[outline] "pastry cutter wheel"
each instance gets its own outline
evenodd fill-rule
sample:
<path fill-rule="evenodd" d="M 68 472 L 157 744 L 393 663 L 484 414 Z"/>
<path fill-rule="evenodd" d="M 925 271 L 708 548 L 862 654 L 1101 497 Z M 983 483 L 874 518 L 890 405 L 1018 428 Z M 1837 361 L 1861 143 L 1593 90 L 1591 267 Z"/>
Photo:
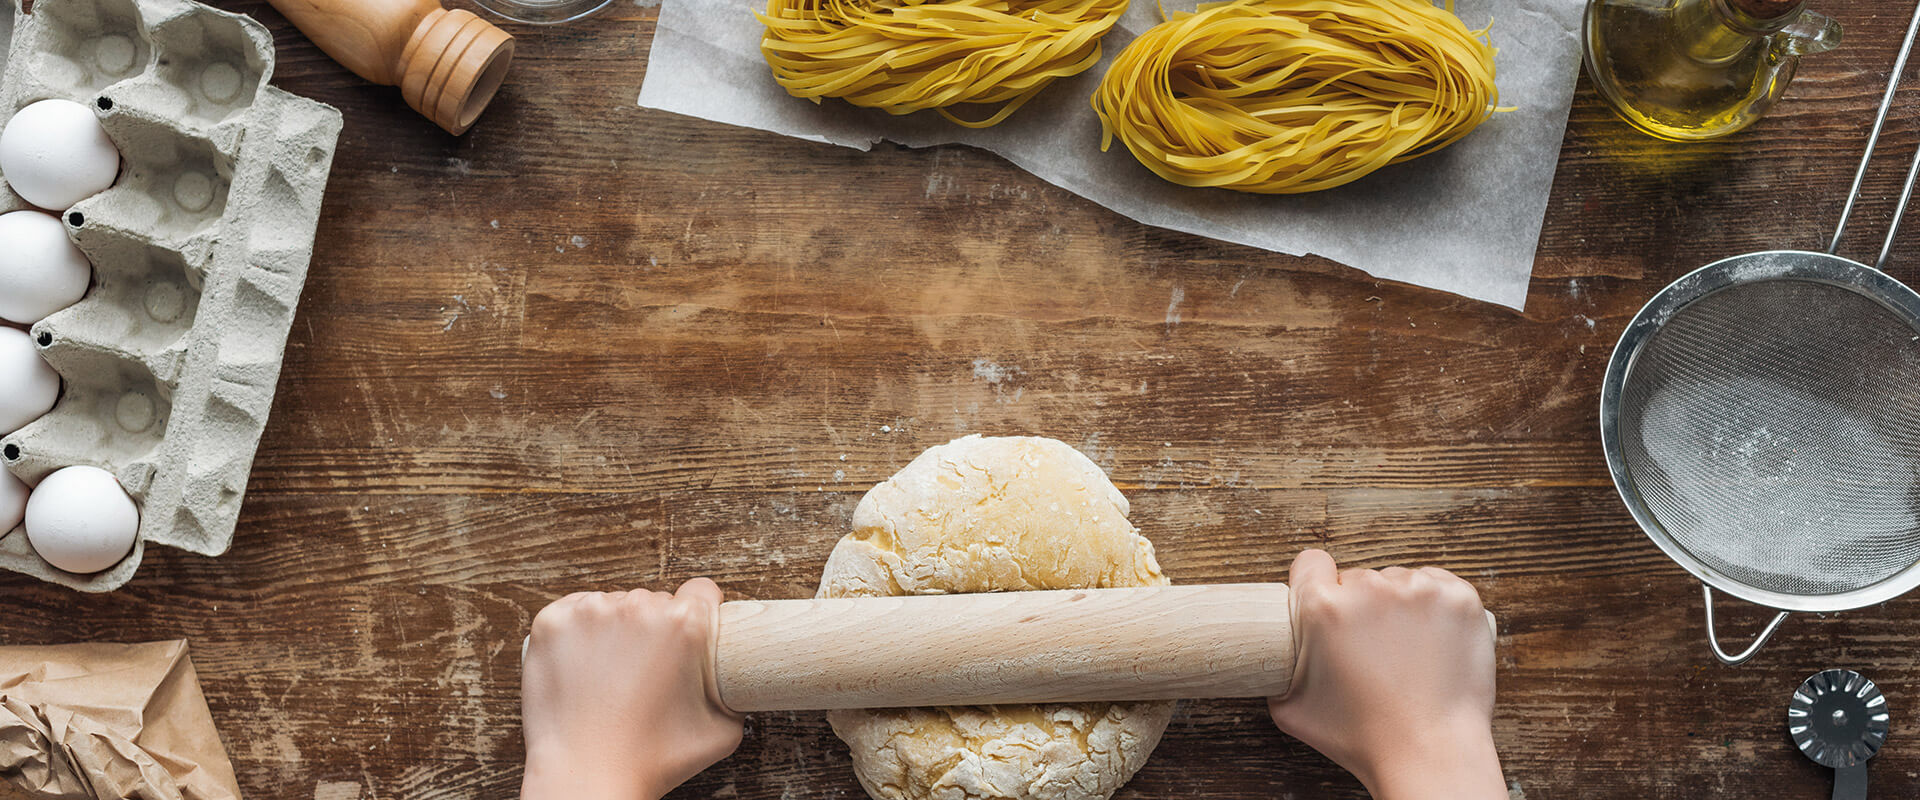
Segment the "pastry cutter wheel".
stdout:
<path fill-rule="evenodd" d="M 1811 760 L 1835 770 L 1833 800 L 1865 800 L 1867 786 L 1867 761 L 1877 753 L 1888 735 L 1890 714 L 1884 697 L 1874 683 L 1857 672 L 1843 669 L 1828 669 L 1807 678 L 1794 693 L 1788 709 L 1788 731 L 1797 747 Z"/>
<path fill-rule="evenodd" d="M 1917 152 L 1875 268 L 1836 255 L 1920 27 L 1920 7 L 1915 10 L 1829 251 L 1776 250 L 1736 256 L 1701 267 L 1662 290 L 1631 321 L 1612 356 L 1601 392 L 1601 438 L 1613 481 L 1635 520 L 1656 545 L 1703 584 L 1709 646 L 1720 661 L 1734 665 L 1752 657 L 1790 612 L 1833 612 L 1881 603 L 1920 585 L 1920 356 L 1920 295 L 1882 272 L 1920 168 Z M 1733 655 L 1722 649 L 1713 627 L 1714 589 L 1780 611 L 1749 647 Z"/>

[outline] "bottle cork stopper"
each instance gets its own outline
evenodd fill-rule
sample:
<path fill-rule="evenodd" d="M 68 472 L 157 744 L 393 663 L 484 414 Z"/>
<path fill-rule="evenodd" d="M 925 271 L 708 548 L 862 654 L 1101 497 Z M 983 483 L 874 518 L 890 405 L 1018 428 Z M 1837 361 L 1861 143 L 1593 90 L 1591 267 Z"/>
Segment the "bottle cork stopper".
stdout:
<path fill-rule="evenodd" d="M 1804 4 L 1804 0 L 1727 0 L 1730 6 L 1758 20 L 1774 20 L 1798 12 Z"/>

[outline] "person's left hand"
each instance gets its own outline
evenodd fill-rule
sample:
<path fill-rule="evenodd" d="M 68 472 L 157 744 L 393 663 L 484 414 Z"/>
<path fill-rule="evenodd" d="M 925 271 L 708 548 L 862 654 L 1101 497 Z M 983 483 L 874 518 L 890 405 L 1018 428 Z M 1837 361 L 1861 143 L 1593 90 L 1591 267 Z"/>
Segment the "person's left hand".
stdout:
<path fill-rule="evenodd" d="M 527 753 L 521 800 L 654 800 L 736 749 L 744 732 L 741 718 L 720 705 L 710 687 L 709 668 L 720 589 L 706 578 L 687 581 L 675 594 L 645 591 L 572 594 L 546 607 L 535 617 L 523 664 L 523 715 Z"/>

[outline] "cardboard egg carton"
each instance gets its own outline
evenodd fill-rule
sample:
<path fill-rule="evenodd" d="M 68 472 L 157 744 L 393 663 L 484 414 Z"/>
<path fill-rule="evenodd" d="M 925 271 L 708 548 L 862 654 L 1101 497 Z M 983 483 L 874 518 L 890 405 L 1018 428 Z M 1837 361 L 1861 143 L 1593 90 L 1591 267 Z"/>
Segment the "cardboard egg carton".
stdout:
<path fill-rule="evenodd" d="M 13 7 L 11 39 L 0 52 L 0 126 L 23 106 L 47 98 L 66 98 L 94 108 L 122 156 L 116 185 L 63 213 L 69 234 L 94 265 L 93 282 L 84 300 L 35 324 L 30 332 L 63 380 L 62 398 L 49 414 L 0 441 L 0 464 L 31 485 L 61 467 L 85 463 L 112 471 L 141 507 L 140 540 L 126 559 L 100 574 L 77 575 L 57 570 L 36 556 L 18 527 L 0 539 L 0 567 L 85 591 L 109 591 L 130 580 L 151 543 L 214 557 L 230 546 L 255 452 L 273 400 L 287 337 L 306 275 L 322 198 L 342 120 L 337 110 L 268 86 L 275 55 L 268 31 L 253 20 L 186 0 L 34 0 L 28 13 Z M 8 189 L 0 191 L 0 213 L 31 207 Z"/>

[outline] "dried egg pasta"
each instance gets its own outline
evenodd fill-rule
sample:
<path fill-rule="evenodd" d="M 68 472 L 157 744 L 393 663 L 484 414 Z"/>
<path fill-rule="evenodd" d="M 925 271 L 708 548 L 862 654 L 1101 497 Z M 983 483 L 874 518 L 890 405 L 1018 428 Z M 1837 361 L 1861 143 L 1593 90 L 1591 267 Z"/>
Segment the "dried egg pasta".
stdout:
<path fill-rule="evenodd" d="M 1128 0 L 771 0 L 759 18 L 766 28 L 761 49 L 778 83 L 792 95 L 818 102 L 824 97 L 840 97 L 855 105 L 880 108 L 896 115 L 932 108 L 957 124 L 981 129 L 999 123 L 1057 78 L 1078 74 L 1101 60 L 1100 41 L 1125 9 Z M 962 119 L 948 109 L 959 104 L 1001 104 L 987 118 L 978 121 Z"/>
<path fill-rule="evenodd" d="M 1493 51 L 1481 32 L 1469 31 L 1454 15 L 1423 0 L 1235 0 L 1201 5 L 1193 14 L 1177 14 L 1140 36 L 1118 54 L 1092 99 L 1103 125 L 1103 151 L 1117 137 L 1146 167 L 1175 184 L 1263 193 L 1306 193 L 1346 184 L 1380 168 L 1437 151 L 1462 138 L 1496 109 Z"/>

